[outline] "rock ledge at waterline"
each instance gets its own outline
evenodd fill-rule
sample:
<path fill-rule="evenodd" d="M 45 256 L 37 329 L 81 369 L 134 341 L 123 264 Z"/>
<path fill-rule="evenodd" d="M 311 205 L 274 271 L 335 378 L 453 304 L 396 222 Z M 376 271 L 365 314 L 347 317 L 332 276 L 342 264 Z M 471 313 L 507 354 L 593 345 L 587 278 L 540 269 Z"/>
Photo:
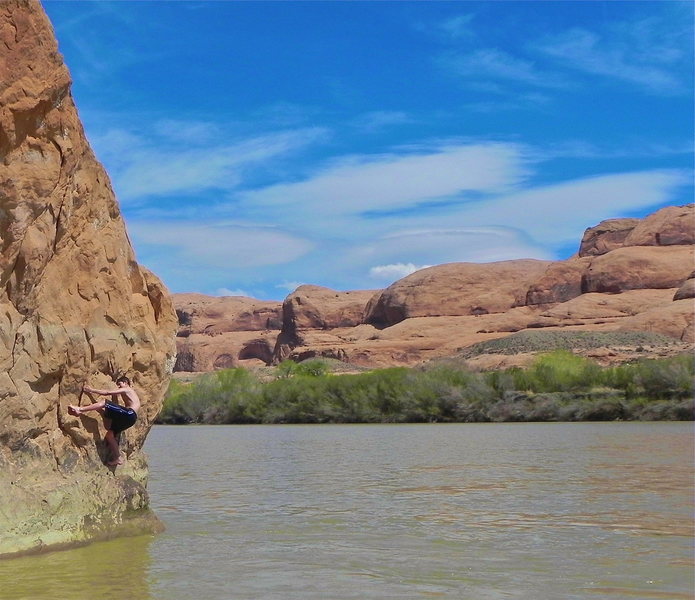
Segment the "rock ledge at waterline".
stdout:
<path fill-rule="evenodd" d="M 4 50 L 0 68 L 0 557 L 33 552 L 157 528 L 157 519 L 149 512 L 146 488 L 147 464 L 141 449 L 154 417 L 158 414 L 175 358 L 176 316 L 167 292 L 156 277 L 136 263 L 108 177 L 88 146 L 70 91 L 71 79 L 59 53 L 51 26 L 38 0 L 6 0 L 0 4 L 0 43 Z M 84 380 L 98 387 L 109 385 L 116 373 L 129 373 L 144 400 L 138 424 L 126 434 L 122 447 L 127 463 L 115 470 L 103 465 L 101 440 L 104 432 L 99 419 L 68 416 L 67 404 L 78 403 Z"/>

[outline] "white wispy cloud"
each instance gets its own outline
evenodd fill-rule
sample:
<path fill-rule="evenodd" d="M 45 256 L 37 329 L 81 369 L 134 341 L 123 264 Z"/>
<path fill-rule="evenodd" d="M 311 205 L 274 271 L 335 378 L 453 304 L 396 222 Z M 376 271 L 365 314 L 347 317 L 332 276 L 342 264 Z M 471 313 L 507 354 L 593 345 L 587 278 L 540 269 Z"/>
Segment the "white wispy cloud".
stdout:
<path fill-rule="evenodd" d="M 464 108 L 469 111 L 474 111 L 478 113 L 495 114 L 508 111 L 523 109 L 533 109 L 535 110 L 551 105 L 553 101 L 552 96 L 544 92 L 519 92 L 513 95 L 508 95 L 507 90 L 499 86 L 493 86 L 494 90 L 489 86 L 485 86 L 487 91 L 499 95 L 508 96 L 497 100 L 489 100 L 465 103 Z"/>
<path fill-rule="evenodd" d="M 218 268 L 229 268 L 245 270 L 289 263 L 304 255 L 312 249 L 313 242 L 273 228 L 253 228 L 224 223 L 207 223 L 199 221 L 182 222 L 160 221 L 143 221 L 133 220 L 128 222 L 128 228 L 134 243 L 145 250 L 155 247 L 166 251 L 166 257 L 159 258 L 173 263 L 184 264 L 193 269 Z"/>
<path fill-rule="evenodd" d="M 164 140 L 170 141 L 176 143 L 184 143 L 198 146 L 205 143 L 214 142 L 218 132 L 218 128 L 215 124 L 205 121 L 190 121 L 174 119 L 163 119 L 154 123 L 153 128 L 153 132 Z"/>
<path fill-rule="evenodd" d="M 218 288 L 215 292 L 215 296 L 233 296 L 254 297 L 250 293 L 243 289 L 230 289 L 222 287 L 223 288 Z"/>
<path fill-rule="evenodd" d="M 474 37 L 475 33 L 472 23 L 475 15 L 471 13 L 469 14 L 461 14 L 445 19 L 438 24 L 438 30 L 443 33 L 448 37 L 457 40 L 462 38 L 467 39 Z"/>
<path fill-rule="evenodd" d="M 129 11 L 120 9 L 117 2 L 92 2 L 70 11 L 70 17 L 53 24 L 57 31 L 61 47 L 70 46 L 71 61 L 70 70 L 74 80 L 90 86 L 102 86 L 119 71 L 133 68 L 138 65 L 156 58 L 151 52 L 146 56 L 131 43 L 123 43 L 123 40 L 138 39 L 141 23 L 137 22 L 137 17 Z M 109 27 L 106 31 L 99 25 L 105 21 L 109 22 Z"/>
<path fill-rule="evenodd" d="M 482 48 L 467 53 L 451 52 L 439 58 L 440 64 L 457 75 L 469 79 L 485 81 L 490 80 L 497 80 L 530 85 L 541 88 L 567 88 L 572 86 L 571 82 L 560 73 L 541 69 L 534 61 L 516 56 L 496 48 Z"/>
<path fill-rule="evenodd" d="M 688 93 L 690 84 L 682 79 L 685 70 L 692 71 L 692 12 L 681 11 L 673 4 L 659 14 L 639 19 L 597 22 L 593 28 L 575 27 L 555 33 L 519 41 L 516 47 L 506 47 L 504 51 L 488 40 L 479 39 L 480 46 L 462 49 L 456 35 L 452 35 L 450 49 L 436 58 L 439 66 L 466 80 L 469 88 L 496 94 L 516 96 L 523 87 L 550 90 L 569 89 L 588 85 L 592 76 L 623 83 L 628 82 L 652 94 L 667 95 Z M 440 30 L 465 31 L 470 20 L 469 16 L 440 23 Z M 510 103 L 497 109 L 516 108 L 516 104 Z"/>
<path fill-rule="evenodd" d="M 604 219 L 619 217 L 637 210 L 643 210 L 666 203 L 680 187 L 692 183 L 692 172 L 673 169 L 659 169 L 632 173 L 619 173 L 568 180 L 557 184 L 536 186 L 509 194 L 503 194 L 472 206 L 463 205 L 448 211 L 445 215 L 423 216 L 416 220 L 421 227 L 440 227 L 444 220 L 451 225 L 458 224 L 474 227 L 501 227 L 516 231 L 528 248 L 543 246 L 552 248 L 567 243 L 578 242 L 587 224 L 595 224 Z M 402 217 L 400 225 L 405 226 L 407 222 Z"/>
<path fill-rule="evenodd" d="M 466 192 L 501 193 L 517 186 L 528 174 L 523 158 L 523 148 L 514 144 L 491 143 L 489 144 L 445 145 L 429 152 L 353 157 L 322 170 L 304 181 L 280 184 L 244 193 L 241 198 L 245 205 L 259 211 L 276 210 L 284 206 L 294 206 L 297 221 L 330 219 L 323 223 L 332 229 L 340 224 L 331 220 L 340 215 L 355 215 L 370 211 L 398 210 L 425 202 Z"/>
<path fill-rule="evenodd" d="M 374 111 L 359 116 L 352 121 L 352 126 L 357 129 L 363 132 L 368 133 L 379 131 L 385 128 L 400 125 L 407 124 L 413 122 L 413 118 L 403 111 Z"/>
<path fill-rule="evenodd" d="M 427 219 L 426 227 L 414 229 L 397 229 L 353 248 L 346 257 L 349 262 L 368 265 L 378 261 L 382 264 L 386 264 L 388 268 L 373 267 L 369 268 L 370 277 L 393 275 L 410 272 L 427 266 L 452 262 L 486 262 L 519 258 L 532 258 L 543 259 L 551 257 L 549 252 L 538 244 L 534 244 L 523 232 L 509 225 L 495 225 L 475 227 L 462 226 L 451 227 L 452 222 L 464 221 L 450 215 L 445 217 Z M 407 259 L 417 259 L 417 263 Z"/>
<path fill-rule="evenodd" d="M 662 26 L 653 20 L 637 22 L 629 27 L 625 24 L 617 31 L 601 34 L 581 28 L 576 28 L 554 36 L 550 36 L 537 45 L 537 49 L 564 66 L 589 74 L 602 76 L 634 84 L 654 93 L 663 94 L 681 93 L 686 89 L 671 67 L 682 59 L 682 51 L 672 42 L 668 41 L 674 39 L 664 31 L 661 40 L 655 41 L 654 29 L 662 30 Z"/>
<path fill-rule="evenodd" d="M 124 202 L 137 202 L 151 197 L 189 193 L 199 194 L 210 189 L 232 190 L 241 183 L 246 170 L 264 164 L 280 156 L 295 152 L 324 138 L 327 132 L 322 127 L 278 132 L 225 142 L 210 139 L 214 126 L 208 123 L 164 121 L 156 124 L 152 131 L 160 136 L 153 139 L 127 130 L 111 129 L 100 135 L 92 136 L 91 140 L 97 154 L 108 165 L 119 199 Z M 197 145 L 191 144 L 194 137 Z"/>
<path fill-rule="evenodd" d="M 290 293 L 292 292 L 301 286 L 306 284 L 306 282 L 300 281 L 283 281 L 280 283 L 275 285 L 275 289 L 283 290 Z"/>
<path fill-rule="evenodd" d="M 390 282 L 395 281 L 431 265 L 424 265 L 418 266 L 412 263 L 392 263 L 394 264 L 379 265 L 369 268 L 369 275 L 370 277 L 377 280 Z"/>

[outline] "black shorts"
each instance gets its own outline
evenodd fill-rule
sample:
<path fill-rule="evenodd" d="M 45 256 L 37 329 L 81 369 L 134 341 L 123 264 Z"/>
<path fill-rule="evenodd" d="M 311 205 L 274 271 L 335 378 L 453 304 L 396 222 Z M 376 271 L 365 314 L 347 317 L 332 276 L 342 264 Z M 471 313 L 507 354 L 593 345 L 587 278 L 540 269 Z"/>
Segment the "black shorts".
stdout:
<path fill-rule="evenodd" d="M 117 404 L 106 402 L 104 416 L 112 421 L 109 429 L 115 433 L 119 433 L 124 430 L 134 425 L 137 419 L 137 414 L 132 408 L 125 408 Z"/>

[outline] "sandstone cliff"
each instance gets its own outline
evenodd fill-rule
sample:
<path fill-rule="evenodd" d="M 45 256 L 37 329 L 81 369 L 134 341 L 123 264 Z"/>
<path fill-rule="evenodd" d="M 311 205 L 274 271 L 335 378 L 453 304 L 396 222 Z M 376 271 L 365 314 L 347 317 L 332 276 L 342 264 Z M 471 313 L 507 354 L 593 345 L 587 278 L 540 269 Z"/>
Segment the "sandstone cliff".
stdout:
<path fill-rule="evenodd" d="M 363 320 L 365 306 L 375 291 L 338 292 L 319 286 L 303 285 L 293 292 L 281 303 L 238 296 L 214 297 L 192 293 L 172 295 L 179 321 L 177 337 L 177 357 L 175 372 L 202 372 L 239 366 L 250 367 L 268 365 L 275 360 L 282 360 L 282 352 L 289 354 L 296 347 L 302 345 L 301 332 L 314 330 L 329 331 L 337 328 L 358 326 Z"/>
<path fill-rule="evenodd" d="M 262 301 L 240 296 L 214 297 L 191 293 L 172 295 L 179 322 L 177 337 L 177 358 L 175 370 L 185 372 L 201 372 L 224 368 L 269 364 L 272 360 L 277 337 L 282 325 L 282 305 L 278 302 Z"/>
<path fill-rule="evenodd" d="M 176 317 L 165 289 L 156 277 L 137 264 L 108 177 L 88 146 L 70 91 L 71 79 L 57 48 L 53 30 L 38 0 L 6 0 L 0 4 L 0 277 L 0 555 L 33 551 L 154 527 L 155 520 L 149 515 L 146 489 L 147 465 L 141 449 L 161 402 L 174 361 Z M 111 378 L 120 374 L 129 374 L 144 401 L 137 425 L 127 432 L 123 446 L 127 464 L 114 470 L 103 465 L 101 419 L 68 416 L 67 405 L 93 401 L 80 391 L 85 380 L 97 387 L 112 386 Z"/>
<path fill-rule="evenodd" d="M 365 305 L 374 297 L 375 290 L 339 292 L 319 286 L 303 285 L 288 296 L 283 303 L 283 313 L 282 330 L 278 338 L 274 353 L 274 360 L 278 362 L 290 356 L 293 349 L 305 345 L 304 332 L 312 331 L 316 333 L 356 327 L 363 322 Z M 329 353 L 324 355 L 339 359 L 347 358 L 340 352 L 334 354 Z M 295 354 L 292 358 L 300 360 L 305 357 Z"/>

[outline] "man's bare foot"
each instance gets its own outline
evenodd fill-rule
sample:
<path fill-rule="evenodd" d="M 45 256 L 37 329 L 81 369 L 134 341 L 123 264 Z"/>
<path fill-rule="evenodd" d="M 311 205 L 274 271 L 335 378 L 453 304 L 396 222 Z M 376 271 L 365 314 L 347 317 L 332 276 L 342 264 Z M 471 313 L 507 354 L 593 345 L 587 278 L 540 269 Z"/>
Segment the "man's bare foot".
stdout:
<path fill-rule="evenodd" d="M 81 411 L 79 407 L 73 405 L 69 405 L 68 408 L 68 413 L 71 415 L 75 416 L 79 416 L 81 413 Z"/>
<path fill-rule="evenodd" d="M 106 462 L 107 466 L 117 466 L 121 465 L 125 462 L 120 454 L 117 459 Z"/>

